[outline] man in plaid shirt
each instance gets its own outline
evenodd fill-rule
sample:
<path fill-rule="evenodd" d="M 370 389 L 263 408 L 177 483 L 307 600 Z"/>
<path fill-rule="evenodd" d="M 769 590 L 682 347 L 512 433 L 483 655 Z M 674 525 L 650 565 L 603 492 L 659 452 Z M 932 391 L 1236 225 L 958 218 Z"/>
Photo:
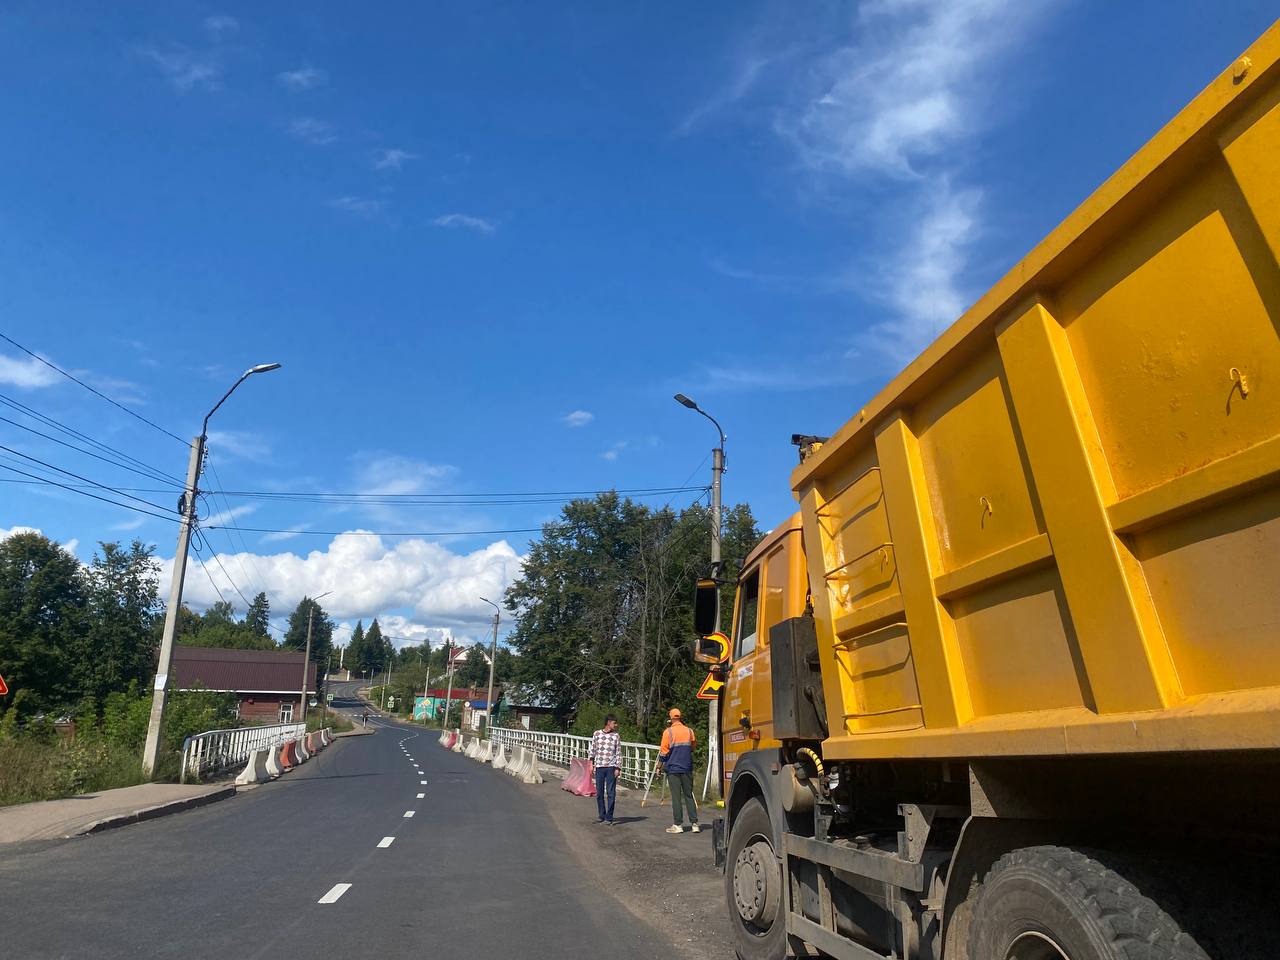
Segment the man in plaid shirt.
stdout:
<path fill-rule="evenodd" d="M 594 766 L 595 788 L 598 810 L 598 822 L 613 825 L 617 773 L 621 760 L 621 745 L 617 720 L 612 713 L 605 717 L 604 727 L 593 734 L 587 756 Z"/>

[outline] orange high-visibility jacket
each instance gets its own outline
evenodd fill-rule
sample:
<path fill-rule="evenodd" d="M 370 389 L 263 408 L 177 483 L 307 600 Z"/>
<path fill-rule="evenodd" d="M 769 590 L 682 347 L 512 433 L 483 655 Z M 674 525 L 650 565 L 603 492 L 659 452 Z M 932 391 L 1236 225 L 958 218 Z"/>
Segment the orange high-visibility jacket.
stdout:
<path fill-rule="evenodd" d="M 659 759 L 662 760 L 668 773 L 691 773 L 693 769 L 693 748 L 697 738 L 691 728 L 677 721 L 664 731 L 661 742 Z"/>

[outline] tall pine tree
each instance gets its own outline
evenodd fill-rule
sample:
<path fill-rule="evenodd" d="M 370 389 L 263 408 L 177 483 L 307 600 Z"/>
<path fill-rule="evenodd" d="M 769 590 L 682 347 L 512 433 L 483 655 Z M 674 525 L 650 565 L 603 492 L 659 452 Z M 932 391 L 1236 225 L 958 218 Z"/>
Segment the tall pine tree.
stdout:
<path fill-rule="evenodd" d="M 362 665 L 372 673 L 379 671 L 384 671 L 387 662 L 389 649 L 388 643 L 384 638 L 378 621 L 375 617 L 365 636 Z"/>
<path fill-rule="evenodd" d="M 362 671 L 362 652 L 365 645 L 365 633 L 361 619 L 357 624 L 349 640 L 342 658 L 342 662 L 345 668 L 349 669 L 353 675 L 359 675 Z"/>

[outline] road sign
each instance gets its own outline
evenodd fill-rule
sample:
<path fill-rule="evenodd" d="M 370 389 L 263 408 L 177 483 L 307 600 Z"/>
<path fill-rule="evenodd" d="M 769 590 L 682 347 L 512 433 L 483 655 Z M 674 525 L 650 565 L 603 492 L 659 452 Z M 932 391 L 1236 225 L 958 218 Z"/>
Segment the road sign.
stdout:
<path fill-rule="evenodd" d="M 326 694 L 326 700 L 328 703 L 332 703 L 334 699 L 334 695 L 331 693 Z"/>
<path fill-rule="evenodd" d="M 696 695 L 697 699 L 713 700 L 717 699 L 724 684 L 717 671 L 711 670 L 708 674 Z"/>
<path fill-rule="evenodd" d="M 0 696 L 8 695 L 9 689 L 3 677 L 4 676 L 0 676 Z"/>
<path fill-rule="evenodd" d="M 309 700 L 309 707 L 314 707 L 318 705 L 318 700 L 314 698 Z"/>

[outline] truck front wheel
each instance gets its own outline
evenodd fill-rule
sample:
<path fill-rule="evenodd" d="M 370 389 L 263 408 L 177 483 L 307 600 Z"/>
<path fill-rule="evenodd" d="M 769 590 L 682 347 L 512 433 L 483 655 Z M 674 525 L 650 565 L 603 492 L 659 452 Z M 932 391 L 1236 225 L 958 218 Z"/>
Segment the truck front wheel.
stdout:
<path fill-rule="evenodd" d="M 1083 852 L 1056 846 L 1037 846 L 1016 850 L 1002 857 L 989 871 L 978 893 L 971 924 L 968 948 L 969 960 L 1209 960 L 1203 949 L 1168 914 L 1126 879 Z"/>
<path fill-rule="evenodd" d="M 765 807 L 759 799 L 753 798 L 744 805 L 733 822 L 729 837 L 725 875 L 728 908 L 736 953 L 740 960 L 781 960 L 785 955 L 785 919 L 781 868 L 773 847 L 771 823 Z"/>

